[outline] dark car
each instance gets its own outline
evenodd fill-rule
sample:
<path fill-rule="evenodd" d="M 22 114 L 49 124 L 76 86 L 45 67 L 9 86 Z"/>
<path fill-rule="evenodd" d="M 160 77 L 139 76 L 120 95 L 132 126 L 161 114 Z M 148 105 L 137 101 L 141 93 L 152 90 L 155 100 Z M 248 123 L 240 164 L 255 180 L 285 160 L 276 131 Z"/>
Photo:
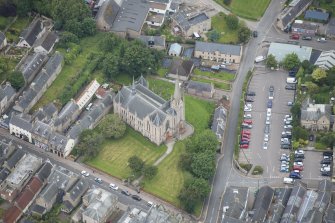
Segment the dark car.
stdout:
<path fill-rule="evenodd" d="M 291 149 L 291 145 L 282 144 L 281 147 L 283 149 Z"/>
<path fill-rule="evenodd" d="M 247 96 L 255 96 L 256 94 L 256 93 L 252 91 L 248 91 L 247 94 Z"/>
<path fill-rule="evenodd" d="M 295 157 L 294 162 L 303 162 L 303 158 L 296 158 Z"/>
<path fill-rule="evenodd" d="M 274 92 L 274 86 L 271 85 L 269 88 L 269 92 Z"/>
<path fill-rule="evenodd" d="M 295 153 L 294 158 L 300 158 L 304 159 L 304 157 L 305 159 L 304 154 L 296 154 Z"/>
<path fill-rule="evenodd" d="M 296 90 L 296 86 L 294 85 L 286 85 L 285 88 L 287 90 Z"/>
<path fill-rule="evenodd" d="M 102 184 L 102 179 L 100 178 L 95 178 L 95 180 L 97 183 Z"/>
<path fill-rule="evenodd" d="M 296 174 L 292 173 L 288 176 L 291 178 L 296 179 L 301 179 L 301 178 L 300 174 L 298 174 L 294 173 Z"/>
<path fill-rule="evenodd" d="M 322 164 L 331 164 L 332 160 L 330 159 L 324 159 L 319 163 Z"/>
<path fill-rule="evenodd" d="M 127 196 L 130 196 L 130 193 L 128 191 L 122 190 L 121 193 Z"/>
<path fill-rule="evenodd" d="M 323 156 L 333 156 L 333 152 L 327 151 L 325 152 L 323 152 Z"/>
<path fill-rule="evenodd" d="M 253 31 L 253 36 L 254 38 L 258 37 L 258 31 Z"/>
<path fill-rule="evenodd" d="M 291 70 L 290 69 L 288 75 L 291 77 L 295 77 L 297 72 L 298 72 L 298 69 L 295 69 L 295 68 Z"/>
<path fill-rule="evenodd" d="M 246 100 L 246 102 L 254 102 L 254 98 L 250 97 L 247 97 Z"/>
<path fill-rule="evenodd" d="M 140 197 L 137 195 L 133 195 L 131 196 L 134 200 L 141 201 L 141 197 Z"/>
<path fill-rule="evenodd" d="M 331 176 L 331 172 L 329 171 L 324 171 L 326 172 L 322 172 L 321 175 L 324 176 Z"/>
<path fill-rule="evenodd" d="M 309 135 L 309 141 L 314 141 L 314 135 Z"/>
<path fill-rule="evenodd" d="M 272 108 L 272 100 L 269 100 L 267 103 L 267 108 Z"/>
<path fill-rule="evenodd" d="M 247 144 L 249 144 L 249 141 L 240 141 L 240 145 Z"/>
<path fill-rule="evenodd" d="M 302 40 L 312 40 L 312 37 L 310 36 L 304 36 L 303 35 Z"/>

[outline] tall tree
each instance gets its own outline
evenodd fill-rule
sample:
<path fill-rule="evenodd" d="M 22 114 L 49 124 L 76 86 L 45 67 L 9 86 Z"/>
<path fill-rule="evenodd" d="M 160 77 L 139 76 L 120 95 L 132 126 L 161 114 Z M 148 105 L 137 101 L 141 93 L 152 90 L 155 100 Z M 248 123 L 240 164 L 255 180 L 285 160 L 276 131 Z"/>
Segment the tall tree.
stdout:
<path fill-rule="evenodd" d="M 325 70 L 321 68 L 318 68 L 314 70 L 312 74 L 312 78 L 313 78 L 315 82 L 319 83 L 324 80 L 326 79 L 327 75 L 326 71 Z"/>
<path fill-rule="evenodd" d="M 100 146 L 103 141 L 103 136 L 98 132 L 93 130 L 89 130 L 89 129 L 83 131 L 80 136 L 79 141 L 76 147 L 79 152 L 79 154 L 84 155 L 85 155 L 85 157 L 89 159 L 93 158 L 98 154 L 100 150 Z"/>
<path fill-rule="evenodd" d="M 12 87 L 16 89 L 17 90 L 18 90 L 23 87 L 25 83 L 22 72 L 18 71 L 14 71 L 12 72 L 8 75 L 8 76 L 7 80 L 11 83 Z"/>
<path fill-rule="evenodd" d="M 229 29 L 234 30 L 235 30 L 239 27 L 238 26 L 239 21 L 237 16 L 233 14 L 230 14 L 225 17 L 226 19 L 226 23 Z"/>
<path fill-rule="evenodd" d="M 248 42 L 248 41 L 250 38 L 251 34 L 251 30 L 247 27 L 245 26 L 241 26 L 238 31 L 238 36 L 239 42 L 244 43 Z"/>
<path fill-rule="evenodd" d="M 114 114 L 109 114 L 105 116 L 105 117 L 101 122 L 98 127 L 98 129 L 102 135 L 106 138 L 113 138 L 117 139 L 123 136 L 126 130 L 126 126 L 125 124 L 118 115 Z"/>
<path fill-rule="evenodd" d="M 103 60 L 101 66 L 102 66 L 102 70 L 103 72 L 106 76 L 110 80 L 114 78 L 118 75 L 119 71 L 119 60 L 118 56 L 114 53 L 108 53 Z"/>
<path fill-rule="evenodd" d="M 207 129 L 200 134 L 198 134 L 189 139 L 187 143 L 186 144 L 186 150 L 191 153 L 196 153 L 208 151 L 211 152 L 215 152 L 217 149 L 219 144 L 217 139 L 215 135 L 211 130 Z"/>
<path fill-rule="evenodd" d="M 287 54 L 284 58 L 282 62 L 284 68 L 288 70 L 290 70 L 294 68 L 296 68 L 300 66 L 300 61 L 298 55 L 295 53 L 290 53 L 292 54 Z"/>
<path fill-rule="evenodd" d="M 145 177 L 150 180 L 151 179 L 152 179 L 156 176 L 158 172 L 158 168 L 156 166 L 150 165 L 148 165 L 144 167 L 143 171 L 144 177 Z"/>
<path fill-rule="evenodd" d="M 144 167 L 144 161 L 137 156 L 135 155 L 133 156 L 131 156 L 128 160 L 128 164 L 129 166 L 135 174 L 142 172 L 142 171 Z"/>
<path fill-rule="evenodd" d="M 195 154 L 194 153 L 191 166 L 193 174 L 198 177 L 208 180 L 209 179 L 214 175 L 215 169 L 215 161 L 214 163 L 215 154 L 212 152 L 208 152 L 204 152 Z"/>
<path fill-rule="evenodd" d="M 274 55 L 271 54 L 267 57 L 266 62 L 266 66 L 269 68 L 277 68 L 278 64 L 278 63 Z"/>

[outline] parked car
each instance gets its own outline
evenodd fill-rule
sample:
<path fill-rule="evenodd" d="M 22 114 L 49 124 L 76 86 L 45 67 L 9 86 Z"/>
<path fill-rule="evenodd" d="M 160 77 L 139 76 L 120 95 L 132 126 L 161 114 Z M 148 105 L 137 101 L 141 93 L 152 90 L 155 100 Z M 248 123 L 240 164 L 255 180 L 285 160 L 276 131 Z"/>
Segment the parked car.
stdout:
<path fill-rule="evenodd" d="M 249 142 L 250 144 L 250 138 L 242 137 L 241 136 L 241 141 L 244 142 Z"/>
<path fill-rule="evenodd" d="M 247 119 L 242 122 L 249 125 L 253 124 L 252 123 L 252 120 L 251 119 Z"/>
<path fill-rule="evenodd" d="M 266 134 L 264 136 L 264 141 L 267 142 L 269 141 L 269 136 L 270 135 Z"/>
<path fill-rule="evenodd" d="M 256 38 L 258 37 L 258 31 L 253 31 L 253 37 Z"/>
<path fill-rule="evenodd" d="M 289 176 L 290 178 L 297 179 L 301 179 L 301 175 L 295 172 L 291 172 Z"/>
<path fill-rule="evenodd" d="M 284 125 L 284 129 L 292 129 L 294 127 L 291 125 Z"/>
<path fill-rule="evenodd" d="M 322 43 L 326 42 L 326 38 L 318 38 L 317 41 Z"/>
<path fill-rule="evenodd" d="M 303 150 L 299 149 L 294 152 L 296 154 L 304 154 L 305 152 Z"/>
<path fill-rule="evenodd" d="M 286 85 L 285 88 L 287 90 L 296 90 L 296 86 L 294 85 Z"/>
<path fill-rule="evenodd" d="M 303 162 L 294 162 L 293 165 L 296 166 L 303 166 Z"/>
<path fill-rule="evenodd" d="M 289 168 L 287 167 L 280 167 L 280 172 L 283 172 L 288 173 L 289 172 Z"/>
<path fill-rule="evenodd" d="M 266 115 L 269 116 L 271 116 L 271 108 L 268 108 L 267 111 Z"/>
<path fill-rule="evenodd" d="M 142 200 L 140 196 L 136 195 L 132 195 L 131 197 L 135 200 L 137 201 L 141 201 Z"/>
<path fill-rule="evenodd" d="M 250 135 L 246 134 L 242 134 L 241 136 L 242 138 L 246 138 L 250 140 Z"/>
<path fill-rule="evenodd" d="M 287 161 L 283 160 L 282 162 L 281 160 L 281 165 L 285 165 L 288 166 L 289 165 L 289 161 Z"/>
<path fill-rule="evenodd" d="M 322 174 L 320 175 L 325 176 L 330 176 L 328 177 L 332 176 L 331 172 L 329 171 L 325 171 L 320 173 Z"/>
<path fill-rule="evenodd" d="M 298 170 L 303 171 L 303 166 L 294 165 L 293 168 L 293 170 Z"/>
<path fill-rule="evenodd" d="M 296 158 L 295 157 L 294 162 L 303 162 L 303 158 Z"/>
<path fill-rule="evenodd" d="M 322 164 L 330 164 L 333 162 L 329 159 L 324 159 L 319 163 Z"/>
<path fill-rule="evenodd" d="M 83 170 L 82 172 L 81 170 L 81 175 L 87 177 L 90 175 L 88 172 Z"/>
<path fill-rule="evenodd" d="M 122 189 L 121 194 L 127 195 L 125 196 L 130 196 L 130 194 L 127 190 L 123 190 Z"/>
<path fill-rule="evenodd" d="M 290 139 L 286 138 L 281 138 L 281 142 L 290 142 Z"/>
<path fill-rule="evenodd" d="M 250 131 L 246 130 L 242 130 L 242 132 L 240 133 L 250 135 L 252 133 Z"/>
<path fill-rule="evenodd" d="M 330 171 L 330 166 L 326 166 L 328 167 L 323 167 L 319 170 L 322 172 L 326 172 Z"/>
<path fill-rule="evenodd" d="M 289 118 L 292 118 L 292 116 L 288 114 L 287 116 L 286 114 L 284 118 L 286 119 Z"/>
<path fill-rule="evenodd" d="M 288 101 L 287 105 L 289 106 L 293 106 L 293 102 L 292 101 Z"/>
<path fill-rule="evenodd" d="M 102 184 L 102 179 L 100 178 L 95 178 L 95 182 L 98 182 L 96 183 Z"/>
<path fill-rule="evenodd" d="M 242 124 L 241 128 L 242 127 L 244 129 L 252 129 L 252 125 Z"/>
<path fill-rule="evenodd" d="M 268 142 L 263 142 L 263 149 L 266 150 L 268 149 Z"/>
<path fill-rule="evenodd" d="M 294 157 L 296 158 L 300 158 L 304 159 L 304 157 L 305 159 L 304 154 L 295 154 Z"/>
<path fill-rule="evenodd" d="M 272 108 L 272 100 L 268 100 L 267 104 L 267 108 Z"/>
<path fill-rule="evenodd" d="M 264 132 L 265 134 L 269 134 L 270 132 L 270 125 L 266 124 L 265 127 Z"/>
<path fill-rule="evenodd" d="M 118 190 L 118 186 L 114 185 L 116 184 L 111 183 L 109 186 L 110 188 L 114 190 Z"/>
<path fill-rule="evenodd" d="M 242 145 L 245 144 L 249 144 L 249 141 L 240 141 L 241 146 Z"/>
<path fill-rule="evenodd" d="M 252 108 L 246 107 L 244 108 L 244 112 L 251 112 L 252 110 Z"/>
<path fill-rule="evenodd" d="M 310 36 L 302 36 L 302 40 L 312 40 L 312 37 Z"/>
<path fill-rule="evenodd" d="M 323 156 L 331 156 L 332 157 L 333 156 L 333 152 L 327 151 L 325 152 L 323 152 Z"/>
<path fill-rule="evenodd" d="M 244 149 L 248 149 L 249 147 L 249 145 L 247 144 L 244 144 L 240 145 L 240 148 Z"/>
<path fill-rule="evenodd" d="M 254 98 L 250 97 L 247 97 L 245 101 L 248 102 L 254 102 Z"/>
<path fill-rule="evenodd" d="M 268 117 L 267 115 L 265 123 L 266 125 L 270 125 L 271 124 L 270 119 L 269 115 Z"/>
<path fill-rule="evenodd" d="M 291 149 L 291 145 L 283 144 L 281 145 L 281 149 Z"/>
<path fill-rule="evenodd" d="M 271 100 L 275 99 L 274 98 L 274 92 L 269 92 L 269 97 L 267 97 Z"/>
<path fill-rule="evenodd" d="M 285 125 L 289 125 L 293 122 L 289 121 L 285 121 L 284 123 Z"/>
<path fill-rule="evenodd" d="M 290 37 L 290 39 L 299 40 L 300 37 L 299 34 L 292 34 Z"/>
<path fill-rule="evenodd" d="M 244 118 L 247 119 L 251 119 L 252 117 L 252 115 L 250 114 L 244 114 Z"/>
<path fill-rule="evenodd" d="M 274 86 L 272 84 L 269 88 L 269 92 L 274 92 Z"/>
<path fill-rule="evenodd" d="M 290 158 L 285 156 L 281 156 L 280 159 L 280 161 L 290 161 Z"/>
<path fill-rule="evenodd" d="M 252 91 L 248 91 L 246 94 L 248 95 L 246 96 L 256 96 L 256 93 Z"/>

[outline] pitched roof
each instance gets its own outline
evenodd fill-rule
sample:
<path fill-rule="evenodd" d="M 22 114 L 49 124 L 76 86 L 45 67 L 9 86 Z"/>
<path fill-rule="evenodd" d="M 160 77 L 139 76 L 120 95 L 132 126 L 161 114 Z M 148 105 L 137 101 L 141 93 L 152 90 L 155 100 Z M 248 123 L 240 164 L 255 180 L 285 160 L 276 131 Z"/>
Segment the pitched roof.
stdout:
<path fill-rule="evenodd" d="M 58 116 L 55 121 L 54 124 L 56 126 L 60 125 L 64 123 L 68 120 L 71 119 L 72 115 L 79 110 L 79 106 L 72 100 L 70 100 L 62 109 L 59 113 Z"/>
<path fill-rule="evenodd" d="M 328 50 L 330 51 L 325 51 L 321 52 L 320 56 L 318 58 L 314 64 L 322 68 L 327 70 L 330 69 L 335 66 L 335 50 Z"/>
<path fill-rule="evenodd" d="M 174 43 L 170 45 L 169 54 L 175 54 L 180 55 L 181 51 L 182 51 L 182 47 L 181 45 L 177 43 Z"/>
<path fill-rule="evenodd" d="M 24 62 L 20 68 L 20 71 L 21 69 L 23 75 L 26 82 L 32 78 L 42 67 L 47 60 L 48 58 L 48 56 L 44 54 L 39 53 L 35 53 L 32 55 L 28 55 L 24 61 Z"/>
<path fill-rule="evenodd" d="M 179 11 L 172 16 L 172 17 L 182 29 L 186 31 L 190 29 L 193 26 L 203 22 L 209 19 L 211 19 L 204 13 L 198 13 L 194 15 L 190 16 L 190 13 L 187 12 L 183 10 L 179 10 Z"/>
<path fill-rule="evenodd" d="M 225 128 L 226 126 L 227 110 L 222 106 L 220 106 L 216 108 L 214 114 L 212 126 L 211 128 L 212 130 L 216 135 L 219 140 L 223 137 Z"/>
<path fill-rule="evenodd" d="M 335 204 L 331 203 L 330 203 L 325 213 L 324 218 L 324 223 L 334 223 L 335 221 Z"/>
<path fill-rule="evenodd" d="M 24 210 L 28 205 L 32 199 L 33 199 L 34 195 L 30 190 L 24 190 L 18 197 L 15 202 L 17 207 L 18 207 L 22 210 Z"/>
<path fill-rule="evenodd" d="M 25 152 L 24 151 L 20 149 L 16 149 L 9 159 L 6 161 L 7 165 L 10 169 L 14 168 L 14 167 L 21 159 L 25 154 Z"/>
<path fill-rule="evenodd" d="M 18 219 L 22 214 L 21 210 L 15 206 L 10 207 L 7 211 L 6 211 L 3 219 L 4 223 L 13 223 L 17 221 Z"/>
<path fill-rule="evenodd" d="M 13 97 L 16 93 L 15 89 L 10 85 L 10 83 L 3 85 L 0 86 L 0 102 L 3 98 L 7 97 L 7 101 L 8 100 Z"/>
<path fill-rule="evenodd" d="M 42 166 L 36 174 L 36 175 L 42 182 L 46 181 L 49 176 L 51 173 L 53 166 L 49 160 L 47 160 Z"/>
<path fill-rule="evenodd" d="M 14 125 L 12 126 L 16 126 L 29 132 L 32 128 L 33 127 L 31 122 L 27 120 L 20 115 L 17 115 L 13 114 L 10 120 L 9 124 Z"/>
<path fill-rule="evenodd" d="M 301 113 L 301 120 L 314 121 L 318 121 L 324 114 L 330 121 L 331 110 L 331 106 L 326 104 L 308 104 L 307 108 L 302 108 Z"/>
<path fill-rule="evenodd" d="M 217 51 L 223 54 L 232 55 L 241 56 L 241 50 L 242 46 L 238 45 L 222 44 L 218 43 L 206 42 L 196 41 L 195 47 L 195 51 L 197 51 L 213 53 Z"/>
<path fill-rule="evenodd" d="M 87 181 L 82 179 L 79 179 L 72 187 L 67 193 L 70 195 L 70 199 L 73 201 L 75 201 L 77 198 L 82 196 L 86 191 L 89 187 L 89 185 Z"/>
<path fill-rule="evenodd" d="M 335 34 L 335 18 L 331 18 L 329 22 L 328 23 L 326 30 L 326 35 L 330 36 L 334 36 Z"/>
<path fill-rule="evenodd" d="M 272 203 L 272 199 L 274 195 L 274 191 L 271 187 L 267 186 L 262 186 L 257 193 L 256 199 L 253 206 L 254 214 L 252 218 L 252 221 L 257 222 L 264 222 L 271 204 Z"/>
<path fill-rule="evenodd" d="M 312 51 L 312 47 L 308 47 L 304 46 L 290 44 L 284 43 L 280 43 L 272 42 L 270 45 L 267 56 L 271 54 L 275 56 L 277 61 L 282 61 L 286 55 L 292 53 L 296 53 L 299 58 L 300 61 L 308 60 L 309 61 L 311 57 Z"/>
<path fill-rule="evenodd" d="M 198 92 L 211 92 L 213 89 L 212 85 L 210 83 L 206 83 L 194 81 L 191 80 L 187 82 L 187 88 L 189 89 L 193 89 L 197 91 Z"/>
<path fill-rule="evenodd" d="M 37 19 L 33 21 L 26 30 L 23 31 L 22 36 L 30 46 L 32 46 L 36 40 L 38 35 L 42 30 L 42 21 L 39 19 Z"/>
<path fill-rule="evenodd" d="M 43 185 L 42 181 L 38 178 L 39 177 L 34 176 L 27 185 L 26 188 L 27 189 L 29 189 L 34 195 L 40 190 Z"/>
<path fill-rule="evenodd" d="M 0 184 L 7 178 L 10 173 L 10 172 L 6 167 L 2 167 L 4 168 L 1 168 L 0 173 Z"/>
<path fill-rule="evenodd" d="M 56 42 L 58 38 L 58 37 L 55 32 L 47 32 L 44 36 L 44 38 L 42 40 L 41 45 L 45 50 L 49 52 L 52 48 Z"/>
<path fill-rule="evenodd" d="M 223 221 L 221 222 L 231 222 L 226 220 L 228 219 L 232 219 L 241 220 L 245 211 L 248 196 L 248 192 L 249 192 L 248 188 L 236 187 L 228 187 L 225 192 L 223 196 L 223 216 L 222 214 Z"/>
<path fill-rule="evenodd" d="M 307 19 L 312 19 L 316 20 L 327 21 L 329 17 L 329 13 L 324 12 L 315 10 L 307 10 L 305 13 L 305 14 L 304 18 Z"/>
<path fill-rule="evenodd" d="M 295 19 L 302 10 L 303 9 L 313 1 L 311 0 L 300 0 L 292 7 L 290 7 L 284 16 L 284 17 L 281 18 L 284 28 Z"/>
<path fill-rule="evenodd" d="M 191 73 L 194 66 L 194 65 L 193 61 L 189 60 L 185 60 L 177 59 L 175 60 L 173 60 L 173 61 L 170 68 L 169 73 L 174 74 L 181 76 L 189 76 L 190 72 Z"/>
<path fill-rule="evenodd" d="M 117 32 L 127 32 L 128 30 L 132 30 L 138 32 L 142 31 L 141 30 L 149 10 L 149 5 L 146 1 L 136 0 L 124 0 L 122 3 L 120 10 L 118 12 L 117 16 L 114 21 L 111 30 Z"/>

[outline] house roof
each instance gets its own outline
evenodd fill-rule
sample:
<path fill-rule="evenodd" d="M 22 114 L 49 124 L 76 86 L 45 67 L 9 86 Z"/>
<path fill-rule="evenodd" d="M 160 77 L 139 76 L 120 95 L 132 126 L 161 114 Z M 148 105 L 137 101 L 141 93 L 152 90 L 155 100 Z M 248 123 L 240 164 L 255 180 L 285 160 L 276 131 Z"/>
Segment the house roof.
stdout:
<path fill-rule="evenodd" d="M 2 167 L 4 168 L 1 168 L 0 173 L 0 184 L 7 178 L 10 173 L 10 172 L 6 167 Z"/>
<path fill-rule="evenodd" d="M 58 39 L 58 37 L 55 32 L 49 31 L 47 32 L 46 32 L 41 40 L 40 46 L 42 46 L 45 50 L 49 52 L 52 48 Z"/>
<path fill-rule="evenodd" d="M 187 11 L 181 10 L 179 10 L 179 11 L 172 16 L 172 17 L 176 22 L 183 30 L 187 31 L 193 26 L 203 22 L 210 19 L 205 13 L 197 13 L 192 15 L 192 14 Z"/>
<path fill-rule="evenodd" d="M 35 204 L 34 204 L 31 209 L 32 209 L 32 212 L 37 213 L 41 215 L 42 215 L 46 212 L 46 208 L 43 207 L 39 205 Z"/>
<path fill-rule="evenodd" d="M 318 192 L 331 192 L 332 190 L 332 182 L 326 179 L 321 180 L 319 181 Z"/>
<path fill-rule="evenodd" d="M 128 30 L 132 30 L 138 32 L 142 31 L 141 30 L 148 13 L 149 9 L 149 5 L 150 4 L 145 1 L 137 0 L 124 0 L 113 23 L 112 28 L 111 30 L 115 32 L 127 32 Z"/>
<path fill-rule="evenodd" d="M 321 117 L 325 115 L 328 119 L 329 120 L 330 120 L 331 110 L 331 106 L 326 104 L 308 104 L 307 108 L 302 108 L 301 111 L 301 120 L 312 121 L 318 121 Z"/>
<path fill-rule="evenodd" d="M 9 159 L 6 162 L 7 166 L 11 169 L 14 168 L 14 167 L 21 159 L 25 154 L 25 152 L 24 151 L 20 149 L 16 149 Z"/>
<path fill-rule="evenodd" d="M 10 120 L 9 124 L 15 126 L 19 127 L 20 128 L 29 132 L 31 131 L 32 127 L 32 123 L 20 115 L 17 115 L 13 114 Z"/>
<path fill-rule="evenodd" d="M 310 213 L 308 212 L 312 211 L 314 204 L 318 196 L 318 193 L 312 190 L 308 190 L 306 193 L 302 203 L 299 210 L 297 217 L 298 222 L 307 222 L 301 220 L 307 217 Z"/>
<path fill-rule="evenodd" d="M 289 8 L 283 17 L 281 18 L 284 28 L 288 26 L 287 25 L 293 21 L 304 8 L 312 2 L 312 0 L 299 0 L 294 6 Z"/>
<path fill-rule="evenodd" d="M 326 30 L 326 35 L 330 36 L 334 36 L 335 34 L 335 18 L 331 18 L 329 22 L 328 23 Z"/>
<path fill-rule="evenodd" d="M 167 6 L 166 4 L 157 2 L 150 2 L 150 8 L 164 10 L 166 10 Z"/>
<path fill-rule="evenodd" d="M 274 55 L 277 61 L 282 61 L 285 57 L 287 54 L 296 53 L 299 58 L 300 61 L 308 60 L 309 61 L 311 57 L 312 52 L 312 48 L 310 47 L 303 46 L 290 44 L 272 42 L 270 45 L 268 52 L 268 55 L 272 54 L 273 55 Z"/>
<path fill-rule="evenodd" d="M 246 206 L 248 197 L 249 190 L 248 188 L 236 187 L 227 187 L 225 192 L 223 196 L 223 205 L 222 203 L 223 209 L 222 219 L 225 220 L 221 222 L 227 222 L 227 219 L 233 219 L 240 220 L 243 218 L 243 214 L 245 211 Z"/>
<path fill-rule="evenodd" d="M 306 19 L 310 19 L 323 21 L 327 21 L 329 17 L 329 13 L 324 12 L 315 10 L 307 10 L 305 13 L 305 14 L 304 18 Z"/>
<path fill-rule="evenodd" d="M 3 43 L 6 38 L 5 34 L 1 31 L 0 32 L 0 45 Z"/>
<path fill-rule="evenodd" d="M 317 24 L 309 22 L 304 21 L 303 23 L 298 23 L 296 22 L 292 24 L 292 29 L 299 29 L 310 30 L 317 31 L 318 27 Z"/>
<path fill-rule="evenodd" d="M 146 46 L 160 46 L 165 48 L 165 37 L 163 36 L 147 36 L 141 35 L 140 37 L 139 35 L 139 40 L 143 42 Z"/>
<path fill-rule="evenodd" d="M 335 204 L 332 203 L 331 202 L 326 210 L 324 217 L 324 223 L 334 223 L 335 221 Z"/>
<path fill-rule="evenodd" d="M 34 122 L 33 127 L 31 132 L 35 135 L 36 135 L 47 140 L 48 140 L 51 135 L 53 134 L 53 130 L 51 126 L 43 122 L 37 120 L 37 121 Z"/>
<path fill-rule="evenodd" d="M 41 188 L 43 186 L 43 182 L 36 176 L 34 176 L 27 185 L 26 189 L 29 189 L 34 195 L 37 194 L 37 193 Z"/>
<path fill-rule="evenodd" d="M 12 87 L 10 83 L 3 85 L 0 86 L 0 102 L 3 98 L 7 97 L 7 101 L 8 100 L 13 97 L 16 93 L 15 89 Z"/>
<path fill-rule="evenodd" d="M 21 70 L 23 75 L 26 82 L 41 69 L 44 64 L 48 59 L 48 56 L 44 54 L 39 53 L 35 53 L 32 55 L 28 55 L 21 66 L 20 69 Z"/>
<path fill-rule="evenodd" d="M 314 64 L 322 68 L 327 70 L 330 69 L 335 66 L 335 50 L 328 50 L 330 51 L 325 51 L 321 52 L 320 56 L 318 58 Z"/>
<path fill-rule="evenodd" d="M 64 152 L 64 151 L 69 139 L 65 136 L 54 131 L 52 132 L 54 133 L 50 136 L 49 141 L 50 146 L 54 149 L 60 152 Z"/>
<path fill-rule="evenodd" d="M 36 40 L 38 35 L 42 30 L 42 23 L 41 19 L 36 19 L 30 24 L 28 28 L 23 31 L 22 36 L 29 45 L 32 46 Z"/>
<path fill-rule="evenodd" d="M 212 53 L 217 52 L 217 51 L 223 54 L 232 55 L 241 56 L 241 50 L 242 46 L 237 45 L 223 44 L 218 43 L 206 42 L 196 41 L 195 47 L 195 51 L 207 52 Z"/>
<path fill-rule="evenodd" d="M 252 221 L 255 222 L 264 222 L 271 204 L 272 203 L 272 199 L 274 195 L 274 191 L 271 187 L 267 186 L 262 186 L 257 193 L 256 199 L 253 206 L 254 214 L 252 218 Z"/>
<path fill-rule="evenodd" d="M 222 105 L 215 109 L 212 126 L 211 128 L 212 130 L 216 135 L 219 140 L 222 139 L 226 125 L 227 111 Z"/>
<path fill-rule="evenodd" d="M 213 88 L 213 87 L 210 83 L 206 83 L 194 81 L 190 80 L 189 82 L 188 80 L 187 87 L 189 89 L 193 89 L 197 91 L 198 92 L 212 92 Z"/>
<path fill-rule="evenodd" d="M 56 126 L 60 125 L 64 123 L 72 117 L 73 113 L 77 112 L 79 110 L 79 106 L 72 100 L 70 100 L 62 109 L 59 113 L 58 116 L 55 121 L 54 124 Z"/>
<path fill-rule="evenodd" d="M 87 181 L 82 179 L 79 179 L 72 187 L 67 193 L 71 196 L 69 196 L 72 201 L 74 201 L 79 197 L 80 197 L 86 192 L 89 187 L 89 185 Z"/>
<path fill-rule="evenodd" d="M 5 213 L 4 217 L 3 218 L 3 222 L 6 223 L 13 223 L 17 221 L 22 214 L 21 210 L 15 206 L 11 206 Z"/>
<path fill-rule="evenodd" d="M 189 60 L 185 60 L 177 59 L 175 61 L 174 59 L 170 67 L 169 73 L 172 74 L 178 75 L 180 76 L 184 76 L 188 77 L 192 71 L 194 66 L 194 65 L 193 61 Z"/>
<path fill-rule="evenodd" d="M 36 174 L 37 177 L 43 182 L 45 182 L 51 173 L 53 166 L 49 160 L 47 160 L 38 171 Z"/>
<path fill-rule="evenodd" d="M 24 210 L 28 205 L 32 199 L 33 199 L 34 195 L 30 190 L 24 190 L 18 197 L 15 202 L 17 207 L 18 207 L 22 210 Z"/>
<path fill-rule="evenodd" d="M 177 43 L 173 43 L 173 45 L 172 43 L 169 50 L 169 54 L 175 54 L 180 55 L 181 51 L 182 51 L 182 47 L 181 45 Z"/>

